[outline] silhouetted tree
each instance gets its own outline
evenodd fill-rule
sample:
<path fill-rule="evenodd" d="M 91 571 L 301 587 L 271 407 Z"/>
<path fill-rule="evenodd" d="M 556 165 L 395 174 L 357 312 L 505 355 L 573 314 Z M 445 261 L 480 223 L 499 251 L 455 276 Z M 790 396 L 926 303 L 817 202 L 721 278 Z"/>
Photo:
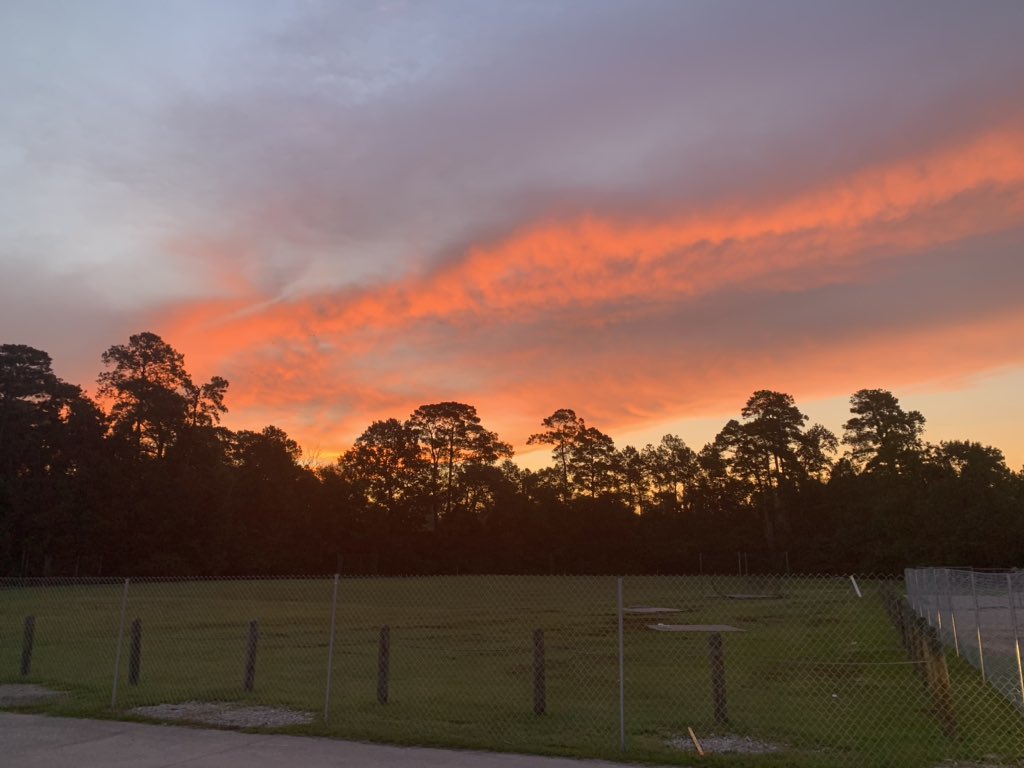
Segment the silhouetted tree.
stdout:
<path fill-rule="evenodd" d="M 789 394 L 759 389 L 699 454 L 670 434 L 655 446 L 616 448 L 613 439 L 565 408 L 550 415 L 529 442 L 552 446 L 553 466 L 531 472 L 508 461 L 512 449 L 482 425 L 474 407 L 453 401 L 421 406 L 405 423 L 392 419 L 372 423 L 336 463 L 314 471 L 303 465 L 300 445 L 277 427 L 234 432 L 220 425 L 228 384 L 220 376 L 197 386 L 186 372 L 183 356 L 153 333 L 141 333 L 105 352 L 99 390 L 110 417 L 77 387 L 56 377 L 47 353 L 21 344 L 0 344 L 0 570 L 25 573 L 69 573 L 84 558 L 102 555 L 103 571 L 129 574 L 284 573 L 338 567 L 340 554 L 367 554 L 387 572 L 678 570 L 696 568 L 700 552 L 706 570 L 735 566 L 735 552 L 750 553 L 752 567 L 782 567 L 772 550 L 784 542 L 796 568 L 893 571 L 913 562 L 999 565 L 1024 559 L 1024 473 L 1010 472 L 999 449 L 959 439 L 926 446 L 921 413 L 904 411 L 885 389 L 855 392 L 843 441 L 851 449 L 833 465 L 838 439 L 821 425 L 810 425 Z"/>
<path fill-rule="evenodd" d="M 932 449 L 931 462 L 936 469 L 920 499 L 923 510 L 920 535 L 928 544 L 933 562 L 972 563 L 1015 563 L 1023 546 L 1019 543 L 1024 530 L 1024 507 L 1016 493 L 1017 479 L 1006 465 L 1001 450 L 975 442 L 955 440 L 944 441 Z"/>
<path fill-rule="evenodd" d="M 820 424 L 814 424 L 798 437 L 797 457 L 804 474 L 819 481 L 825 481 L 833 465 L 832 457 L 838 450 L 839 442 L 835 434 Z"/>
<path fill-rule="evenodd" d="M 834 435 L 819 424 L 803 432 L 807 418 L 796 406 L 791 394 L 759 389 L 754 393 L 741 411 L 744 423 L 731 420 L 716 440 L 731 453 L 730 470 L 751 484 L 750 501 L 759 511 L 765 545 L 771 550 L 775 547 L 780 534 L 788 539 L 792 532 L 792 510 L 798 506 L 797 497 L 803 483 L 810 478 L 823 476 L 830 464 L 828 453 L 837 444 Z"/>
<path fill-rule="evenodd" d="M 391 418 L 386 420 L 373 422 L 356 440 L 353 447 L 339 458 L 338 465 L 345 477 L 362 491 L 370 520 L 379 520 L 380 535 L 396 535 L 401 527 L 412 529 L 422 525 L 423 517 L 422 505 L 427 483 L 426 471 L 429 467 L 422 454 L 417 433 L 411 426 Z"/>
<path fill-rule="evenodd" d="M 113 430 L 131 445 L 136 458 L 146 457 L 163 458 L 168 448 L 186 427 L 210 426 L 219 422 L 220 414 L 226 410 L 223 400 L 229 382 L 215 375 L 207 384 L 195 385 L 185 369 L 183 355 L 154 333 L 144 332 L 130 336 L 128 344 L 112 346 L 100 356 L 107 369 L 98 376 L 98 396 L 111 402 L 110 412 Z"/>
<path fill-rule="evenodd" d="M 488 465 L 513 454 L 511 446 L 498 438 L 497 434 L 484 428 L 474 406 L 456 402 L 443 402 L 421 406 L 415 410 L 406 425 L 416 434 L 430 469 L 429 484 L 432 501 L 431 525 L 436 528 L 438 520 L 452 510 L 462 469 L 476 465 Z"/>
<path fill-rule="evenodd" d="M 244 430 L 235 433 L 229 454 L 233 467 L 228 520 L 235 567 L 254 572 L 275 571 L 302 567 L 301 551 L 304 545 L 305 522 L 309 515 L 310 484 L 316 482 L 314 474 L 299 463 L 301 448 L 286 432 L 274 426 L 268 426 L 259 432 Z"/>
<path fill-rule="evenodd" d="M 96 433 L 103 429 L 102 417 L 77 386 L 64 382 L 53 373 L 51 358 L 47 353 L 26 345 L 4 343 L 0 348 L 0 543 L 0 566 L 13 567 L 20 553 L 22 559 L 33 550 L 49 555 L 72 553 L 82 547 L 87 519 L 96 511 L 85 492 L 92 478 L 78 473 L 90 468 L 88 452 L 96 447 L 89 442 L 89 427 Z"/>
<path fill-rule="evenodd" d="M 664 435 L 657 446 L 648 445 L 642 450 L 649 478 L 652 483 L 655 496 L 663 502 L 669 502 L 673 509 L 678 509 L 683 502 L 684 495 L 689 487 L 694 483 L 698 470 L 697 455 L 682 439 L 674 435 Z"/>
<path fill-rule="evenodd" d="M 616 487 L 618 480 L 618 457 L 612 437 L 593 427 L 586 427 L 576 437 L 569 447 L 569 471 L 572 485 L 593 498 L 611 490 Z"/>
<path fill-rule="evenodd" d="M 918 411 L 905 411 L 900 407 L 898 399 L 889 391 L 878 389 L 862 389 L 853 394 L 850 401 L 853 417 L 845 423 L 843 442 L 850 446 L 851 460 L 856 467 L 866 472 L 899 472 L 908 466 L 918 464 L 922 458 L 923 446 L 921 440 L 926 418 Z"/>
<path fill-rule="evenodd" d="M 649 495 L 649 471 L 644 455 L 633 446 L 625 446 L 614 459 L 620 478 L 620 491 L 630 511 L 641 515 L 645 509 Z"/>
<path fill-rule="evenodd" d="M 584 421 L 571 409 L 559 409 L 541 421 L 546 431 L 531 435 L 528 439 L 528 444 L 545 444 L 553 446 L 552 455 L 560 473 L 562 497 L 564 501 L 571 497 L 570 476 L 570 465 L 572 448 L 586 429 Z"/>

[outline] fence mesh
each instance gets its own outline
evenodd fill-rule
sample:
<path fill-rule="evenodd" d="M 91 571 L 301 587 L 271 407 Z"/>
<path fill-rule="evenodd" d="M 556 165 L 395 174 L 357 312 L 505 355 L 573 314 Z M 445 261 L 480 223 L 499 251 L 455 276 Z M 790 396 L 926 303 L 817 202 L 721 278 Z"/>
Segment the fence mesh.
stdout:
<path fill-rule="evenodd" d="M 1024 677 L 1022 673 L 1020 641 L 1024 623 L 1024 571 L 989 572 L 949 568 L 907 569 L 905 576 L 909 601 L 917 613 L 935 629 L 946 647 L 972 665 L 983 679 L 1024 714 Z"/>
<path fill-rule="evenodd" d="M 345 577 L 208 580 L 0 579 L 0 705 L 64 715 L 136 717 L 383 741 L 688 764 L 699 754 L 756 754 L 757 764 L 825 766 L 935 766 L 952 759 L 1016 766 L 1024 757 L 1024 702 L 1015 619 L 1024 617 L 1022 576 L 946 569 L 914 569 L 903 579 L 798 576 L 572 577 L 565 576 Z"/>

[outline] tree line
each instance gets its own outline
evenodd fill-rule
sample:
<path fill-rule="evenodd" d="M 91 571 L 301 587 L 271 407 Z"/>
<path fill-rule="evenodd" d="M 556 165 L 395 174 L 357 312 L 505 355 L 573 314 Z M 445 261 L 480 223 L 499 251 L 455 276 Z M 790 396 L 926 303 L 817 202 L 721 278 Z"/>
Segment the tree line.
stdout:
<path fill-rule="evenodd" d="M 850 415 L 840 436 L 808 420 L 788 393 L 757 390 L 711 442 L 696 450 L 671 434 L 655 445 L 617 447 L 612 438 L 566 407 L 541 420 L 529 444 L 550 446 L 552 465 L 533 472 L 514 464 L 512 447 L 483 425 L 473 405 L 451 401 L 422 405 L 406 418 L 375 421 L 329 466 L 303 461 L 302 448 L 279 427 L 232 431 L 221 424 L 230 383 L 219 375 L 199 384 L 187 372 L 183 355 L 157 335 L 144 331 L 102 353 L 95 399 L 54 375 L 48 353 L 19 343 L 0 345 L 0 573 L 16 575 L 204 575 L 348 572 L 409 573 L 495 572 L 524 573 L 756 571 L 891 572 L 912 564 L 1009 565 L 1024 560 L 1024 471 L 1012 472 L 998 449 L 967 440 L 926 443 L 922 413 L 905 410 L 889 390 L 861 389 L 850 397 Z"/>

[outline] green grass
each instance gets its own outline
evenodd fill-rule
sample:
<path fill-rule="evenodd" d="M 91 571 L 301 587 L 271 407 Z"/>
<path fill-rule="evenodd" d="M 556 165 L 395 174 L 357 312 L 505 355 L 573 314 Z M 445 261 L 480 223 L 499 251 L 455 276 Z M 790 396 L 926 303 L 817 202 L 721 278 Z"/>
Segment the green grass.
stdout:
<path fill-rule="evenodd" d="M 619 759 L 619 683 L 616 579 L 609 577 L 467 577 L 340 580 L 328 723 L 323 718 L 333 579 L 132 583 L 128 595 L 126 624 L 139 617 L 144 628 L 140 685 L 128 685 L 128 626 L 120 663 L 117 711 L 110 708 L 122 585 L 0 588 L 0 682 L 33 682 L 69 692 L 69 696 L 34 709 L 60 715 L 125 718 L 135 706 L 192 700 L 246 702 L 315 712 L 315 724 L 285 731 L 404 743 Z M 959 730 L 955 741 L 942 735 L 928 695 L 884 614 L 876 582 L 861 583 L 865 597 L 858 599 L 845 579 L 792 579 L 757 582 L 740 578 L 630 577 L 625 580 L 625 603 L 680 608 L 679 614 L 624 616 L 627 756 L 631 760 L 686 764 L 698 760 L 666 744 L 692 726 L 699 736 L 736 733 L 780 745 L 779 753 L 751 756 L 708 756 L 701 764 L 728 766 L 932 766 L 950 758 L 1018 760 L 1024 755 L 1024 721 L 1016 709 L 981 681 L 975 669 L 949 658 Z M 714 723 L 706 634 L 655 633 L 646 626 L 656 623 L 725 623 L 746 630 L 724 636 L 729 724 Z M 533 715 L 533 629 L 545 630 L 547 715 Z M 377 702 L 378 636 L 385 623 L 391 627 L 391 678 L 388 705 Z M 260 621 L 255 691 L 243 692 L 246 637 L 250 619 Z M 19 675 L 24 616 L 37 617 L 31 676 Z M 733 599 L 729 594 L 764 594 L 762 599 Z"/>

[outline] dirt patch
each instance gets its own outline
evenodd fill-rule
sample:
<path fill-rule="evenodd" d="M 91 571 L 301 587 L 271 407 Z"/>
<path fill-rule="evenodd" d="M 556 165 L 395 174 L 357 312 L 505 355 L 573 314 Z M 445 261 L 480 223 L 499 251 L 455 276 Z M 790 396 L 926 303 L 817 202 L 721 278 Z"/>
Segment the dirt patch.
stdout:
<path fill-rule="evenodd" d="M 135 707 L 129 713 L 155 719 L 183 721 L 239 728 L 279 727 L 295 725 L 304 725 L 313 722 L 314 716 L 310 712 L 263 706 L 251 706 L 227 702 L 205 702 L 191 701 L 182 703 Z"/>
<path fill-rule="evenodd" d="M 782 749 L 781 745 L 763 741 L 747 736 L 726 734 L 722 735 L 697 736 L 703 750 L 707 754 L 726 753 L 743 754 L 766 754 L 776 752 Z M 680 736 L 668 740 L 669 746 L 688 752 L 695 753 L 696 750 L 689 736 Z"/>
<path fill-rule="evenodd" d="M 67 695 L 66 693 L 55 691 L 35 684 L 0 684 L 0 708 L 11 707 L 28 706 L 47 702 Z"/>

